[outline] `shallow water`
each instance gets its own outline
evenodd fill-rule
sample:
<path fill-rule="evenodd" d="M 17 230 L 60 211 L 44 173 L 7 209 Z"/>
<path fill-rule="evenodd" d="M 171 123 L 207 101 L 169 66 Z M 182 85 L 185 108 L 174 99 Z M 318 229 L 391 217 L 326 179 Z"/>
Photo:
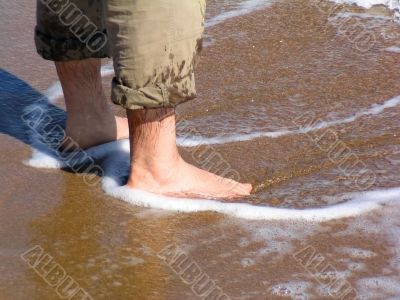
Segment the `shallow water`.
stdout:
<path fill-rule="evenodd" d="M 42 149 L 21 117 L 29 105 L 43 105 L 61 126 L 65 116 L 60 91 L 52 64 L 36 57 L 31 35 L 34 6 L 26 1 L 0 4 L 2 33 L 1 64 L 6 71 L 1 73 L 0 162 L 2 168 L 0 210 L 1 299 L 56 299 L 58 290 L 46 272 L 57 265 L 94 299 L 204 299 L 211 290 L 224 299 L 356 299 L 400 299 L 400 220 L 399 216 L 400 112 L 399 54 L 392 50 L 400 46 L 400 27 L 392 21 L 394 13 L 382 6 L 367 10 L 354 6 L 335 6 L 334 2 L 290 1 L 253 1 L 208 1 L 206 44 L 197 73 L 198 99 L 179 107 L 179 130 L 181 150 L 186 159 L 217 172 L 232 170 L 244 181 L 251 181 L 255 187 L 255 194 L 239 201 L 265 207 L 249 215 L 281 215 L 280 220 L 248 220 L 211 212 L 182 213 L 138 206 L 123 202 L 105 194 L 102 188 L 117 197 L 123 197 L 124 191 L 116 190 L 112 180 L 122 183 L 127 165 L 126 145 L 111 145 L 96 151 L 94 156 L 103 157 L 109 180 L 88 186 L 86 177 L 67 170 L 33 168 L 27 165 L 56 167 L 57 160 L 36 153 L 31 161 L 31 148 Z M 32 249 L 51 256 L 46 267 L 45 260 L 33 269 L 19 255 Z M 166 200 L 136 193 L 135 199 L 128 195 L 123 199 L 146 205 Z M 112 72 L 106 61 L 103 72 L 105 85 L 108 90 Z M 298 209 L 316 209 L 321 218 L 305 218 L 307 212 Z M 164 257 L 166 247 L 177 255 L 175 263 Z M 218 164 L 210 164 L 205 153 L 212 153 Z M 210 278 L 209 285 L 201 289 L 201 278 Z M 106 155 L 110 149 L 118 150 L 114 156 Z M 49 105 L 42 93 L 52 101 Z M 247 208 L 239 210 L 242 217 Z M 375 37 L 372 44 L 367 37 Z M 185 206 L 194 209 L 197 204 Z"/>

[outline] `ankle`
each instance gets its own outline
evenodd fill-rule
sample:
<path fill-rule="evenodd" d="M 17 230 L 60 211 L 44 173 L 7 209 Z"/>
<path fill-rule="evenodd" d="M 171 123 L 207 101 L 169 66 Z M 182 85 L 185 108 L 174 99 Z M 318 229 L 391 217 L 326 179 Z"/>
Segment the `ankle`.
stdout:
<path fill-rule="evenodd" d="M 183 161 L 179 154 L 168 157 L 164 157 L 158 158 L 160 157 L 146 156 L 141 156 L 137 158 L 133 158 L 131 164 L 131 170 L 134 172 L 138 171 L 139 172 L 144 172 L 142 171 L 148 172 L 154 175 L 154 177 L 162 177 L 166 174 L 172 172 L 176 172 L 176 170 L 180 165 Z"/>
<path fill-rule="evenodd" d="M 130 176 L 128 181 L 128 185 L 136 185 L 137 182 L 158 183 L 156 184 L 164 185 L 170 183 L 179 171 L 181 169 L 182 163 L 184 163 L 183 159 L 178 155 L 177 157 L 173 157 L 169 160 L 153 159 L 149 158 L 143 159 L 136 159 L 132 161 L 131 165 Z"/>
<path fill-rule="evenodd" d="M 78 61 L 58 62 L 55 63 L 57 71 L 62 87 L 66 105 L 67 113 L 78 116 L 89 115 L 99 115 L 111 112 L 107 98 L 103 90 L 100 69 L 101 63 L 101 59 L 87 59 Z"/>

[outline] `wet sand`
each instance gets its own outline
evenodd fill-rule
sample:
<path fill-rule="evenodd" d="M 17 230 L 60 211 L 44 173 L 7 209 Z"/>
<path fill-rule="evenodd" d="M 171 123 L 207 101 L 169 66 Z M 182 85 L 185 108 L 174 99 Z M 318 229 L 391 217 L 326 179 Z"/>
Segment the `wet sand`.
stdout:
<path fill-rule="evenodd" d="M 166 247 L 179 248 L 187 255 L 185 264 L 196 263 L 202 275 L 206 274 L 230 299 L 335 299 L 334 288 L 327 284 L 335 282 L 344 286 L 342 299 L 387 299 L 400 297 L 400 240 L 399 203 L 394 202 L 365 215 L 322 223 L 262 221 L 247 221 L 212 213 L 183 214 L 132 206 L 104 194 L 100 186 L 88 187 L 78 175 L 66 171 L 30 168 L 22 163 L 32 154 L 29 142 L 19 126 L 21 107 L 35 100 L 25 88 L 14 88 L 13 103 L 3 101 L 0 119 L 0 162 L 2 173 L 0 177 L 0 252 L 1 258 L 0 299 L 57 299 L 56 288 L 46 283 L 43 273 L 56 263 L 95 299 L 196 299 L 197 285 L 185 282 L 176 270 L 182 269 L 178 262 L 171 266 L 158 253 Z M 384 50 L 399 43 L 399 29 L 389 21 L 377 24 L 375 19 L 359 19 L 377 39 L 370 51 L 363 52 L 356 48 L 350 34 L 340 34 L 328 16 L 306 1 L 279 1 L 256 11 L 226 20 L 207 29 L 207 43 L 197 70 L 198 98 L 179 107 L 179 116 L 190 124 L 203 137 L 244 135 L 257 131 L 295 130 L 299 116 L 310 111 L 323 121 L 343 120 L 400 94 L 399 54 Z M 316 139 L 326 132 L 326 128 L 307 134 L 289 134 L 274 138 L 263 137 L 211 146 L 240 174 L 241 180 L 253 182 L 256 193 L 243 201 L 260 205 L 295 208 L 320 207 L 344 201 L 340 196 L 346 193 L 361 191 L 354 178 L 344 174 Z M 400 106 L 395 106 L 375 115 L 363 115 L 351 122 L 342 122 L 328 128 L 377 176 L 375 181 L 361 190 L 399 187 L 400 137 Z M 31 34 L 34 22 L 34 5 L 25 0 L 16 4 L 2 3 L 0 23 L 2 30 L 1 67 L 43 93 L 56 78 L 52 63 L 44 61 L 36 55 Z M 19 255 L 37 246 L 53 258 L 39 275 Z M 233 7 L 231 2 L 209 1 L 208 20 Z M 195 161 L 190 148 L 181 147 L 182 154 L 190 161 Z M 391 16 L 383 7 L 367 12 L 383 16 Z M 366 13 L 361 9 L 346 6 L 341 12 Z M 103 79 L 108 93 L 110 76 Z"/>

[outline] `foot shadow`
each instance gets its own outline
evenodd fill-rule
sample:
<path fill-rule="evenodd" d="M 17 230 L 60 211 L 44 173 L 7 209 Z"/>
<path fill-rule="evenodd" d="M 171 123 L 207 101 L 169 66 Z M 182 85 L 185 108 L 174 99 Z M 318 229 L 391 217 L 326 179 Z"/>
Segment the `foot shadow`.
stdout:
<path fill-rule="evenodd" d="M 19 78 L 3 69 L 0 69 L 0 132 L 19 140 L 28 145 L 35 148 L 37 146 L 31 136 L 33 131 L 41 129 L 46 130 L 46 127 L 59 125 L 61 129 L 65 127 L 66 114 L 65 111 L 50 103 L 46 97 L 38 91 L 33 88 L 27 83 Z M 43 112 L 46 111 L 47 116 L 39 115 L 40 110 Z M 34 105 L 42 109 L 34 110 Z M 46 124 L 45 121 L 51 121 Z"/>
<path fill-rule="evenodd" d="M 84 176 L 92 181 L 97 181 L 94 179 L 104 176 L 102 169 L 89 154 L 94 153 L 97 151 L 85 150 L 72 151 L 68 149 L 61 149 L 60 145 L 65 136 L 66 112 L 62 109 L 50 103 L 48 98 L 21 79 L 3 69 L 0 69 L 0 132 L 16 139 L 31 147 L 41 153 L 37 161 L 43 164 L 35 167 L 42 167 L 46 168 L 46 164 L 51 165 L 53 169 L 55 165 L 65 171 Z M 101 146 L 103 154 L 109 148 Z"/>

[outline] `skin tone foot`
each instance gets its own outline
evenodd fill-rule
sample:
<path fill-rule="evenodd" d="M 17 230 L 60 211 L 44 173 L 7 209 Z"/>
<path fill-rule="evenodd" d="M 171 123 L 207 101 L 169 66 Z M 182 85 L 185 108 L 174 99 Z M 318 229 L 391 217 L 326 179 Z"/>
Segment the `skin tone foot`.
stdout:
<path fill-rule="evenodd" d="M 128 110 L 128 119 L 114 116 L 102 88 L 100 69 L 101 65 L 100 59 L 86 59 L 82 60 L 63 62 L 56 62 L 57 71 L 63 90 L 66 104 L 67 114 L 66 135 L 69 137 L 83 149 L 108 142 L 129 137 L 131 149 L 131 167 L 129 179 L 126 186 L 165 195 L 223 198 L 230 198 L 249 195 L 253 186 L 249 184 L 242 184 L 230 179 L 224 178 L 198 168 L 185 162 L 180 156 L 176 145 L 175 118 L 175 109 L 156 109 Z"/>
<path fill-rule="evenodd" d="M 250 195 L 252 187 L 250 184 L 242 184 L 230 179 L 224 178 L 198 168 L 185 162 L 179 154 L 176 144 L 175 119 L 175 113 L 174 109 L 160 108 L 162 109 L 128 110 L 128 117 L 130 129 L 131 163 L 130 175 L 127 183 L 127 187 L 140 189 L 154 193 L 184 197 L 187 196 L 221 198 L 230 198 Z"/>
<path fill-rule="evenodd" d="M 129 129 L 127 119 L 114 116 L 108 101 L 103 91 L 100 71 L 101 63 L 101 59 L 87 59 L 55 63 L 58 75 L 62 86 L 65 99 L 67 113 L 66 134 L 69 137 L 83 149 L 108 142 L 129 137 Z"/>

